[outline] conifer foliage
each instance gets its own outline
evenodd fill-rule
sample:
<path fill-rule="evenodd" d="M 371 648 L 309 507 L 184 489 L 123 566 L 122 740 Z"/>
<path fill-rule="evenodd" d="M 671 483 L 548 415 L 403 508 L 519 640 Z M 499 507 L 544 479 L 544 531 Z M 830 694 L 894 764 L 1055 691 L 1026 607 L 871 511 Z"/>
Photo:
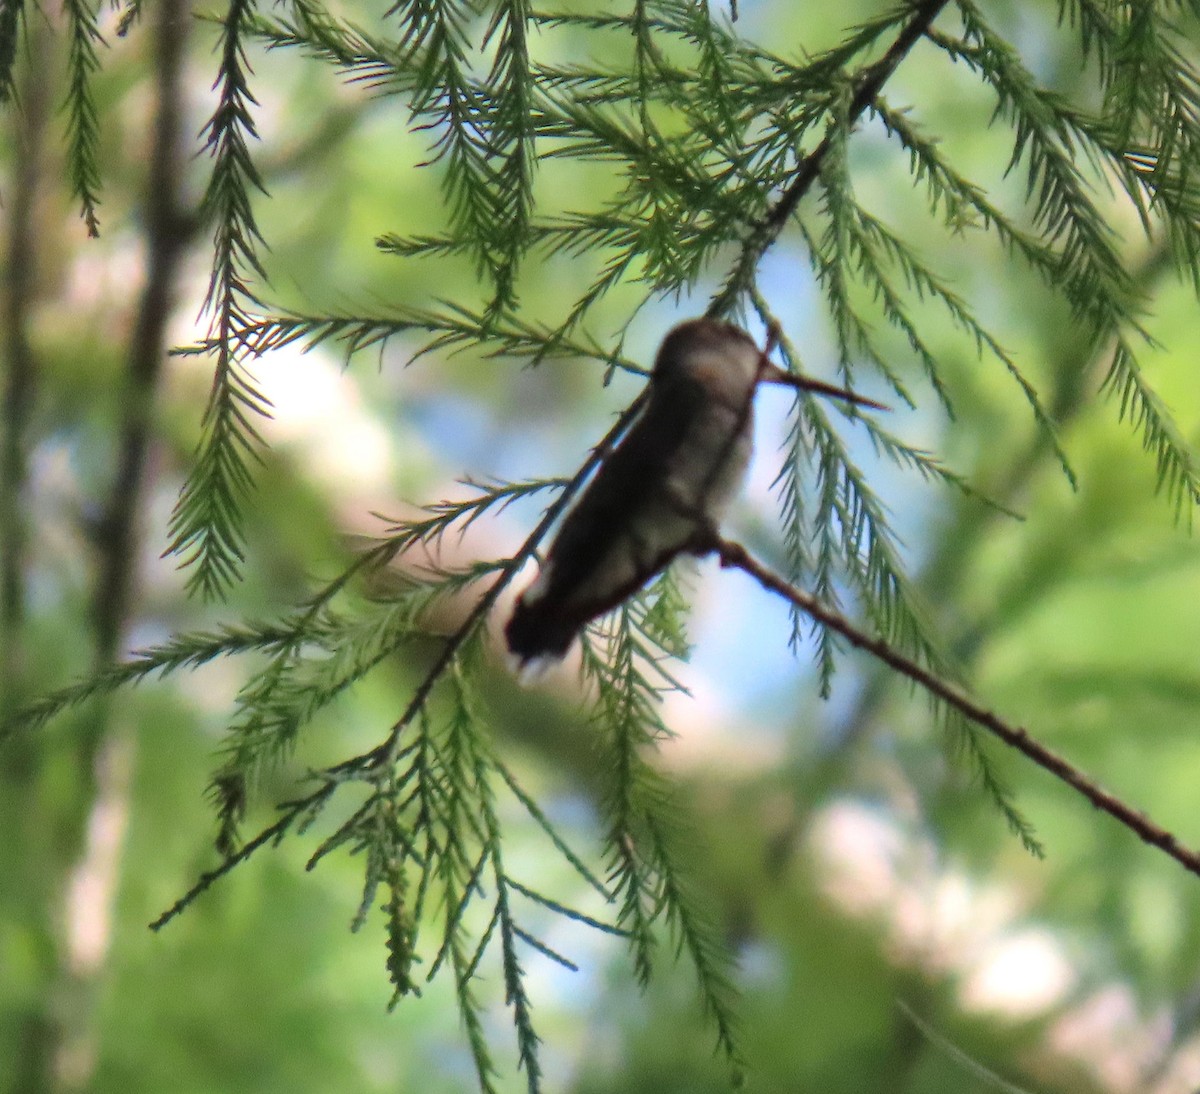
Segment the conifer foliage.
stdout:
<path fill-rule="evenodd" d="M 217 17 L 212 113 L 201 137 L 211 167 L 202 210 L 212 238 L 208 338 L 187 352 L 209 355 L 215 371 L 199 449 L 173 518 L 172 545 L 198 594 L 219 599 L 254 560 L 243 558 L 243 515 L 262 445 L 257 424 L 270 407 L 253 381 L 253 359 L 287 344 L 333 345 L 349 356 L 398 336 L 423 339 L 423 354 L 470 345 L 520 364 L 570 356 L 641 374 L 645 370 L 588 331 L 592 310 L 618 286 L 639 285 L 644 301 L 708 293 L 707 314 L 775 324 L 758 282 L 762 257 L 779 241 L 802 249 L 827 309 L 844 379 L 891 391 L 898 405 L 934 398 L 954 410 L 938 349 L 921 329 L 930 304 L 940 309 L 985 362 L 1008 374 L 1051 439 L 1055 425 L 1033 382 L 927 253 L 914 247 L 857 193 L 852 145 L 869 131 L 907 171 L 939 233 L 993 239 L 1060 298 L 1109 366 L 1104 388 L 1154 460 L 1162 493 L 1185 520 L 1200 497 L 1200 468 L 1140 363 L 1141 305 L 1117 226 L 1131 221 L 1168 247 L 1180 274 L 1200 291 L 1200 78 L 1194 50 L 1200 3 L 1059 0 L 1059 34 L 1074 37 L 1099 93 L 1083 104 L 1044 87 L 982 1 L 920 0 L 888 4 L 823 53 L 753 42 L 717 0 L 617 0 L 536 10 L 525 0 L 400 0 L 368 27 L 312 0 L 230 0 Z M 313 866 L 333 852 L 356 855 L 364 868 L 359 922 L 378 914 L 387 920 L 387 967 L 397 1003 L 438 975 L 453 983 L 481 1089 L 493 1091 L 497 1067 L 482 968 L 498 969 L 528 1089 L 541 1090 L 540 1040 L 525 969 L 532 954 L 574 967 L 526 924 L 544 909 L 626 940 L 640 981 L 651 977 L 664 935 L 692 965 L 720 1050 L 739 1067 L 731 960 L 674 850 L 686 818 L 653 760 L 672 657 L 686 655 L 683 600 L 671 572 L 586 633 L 582 653 L 605 775 L 601 848 L 572 849 L 496 749 L 480 684 L 487 614 L 639 409 L 636 402 L 570 479 L 473 483 L 474 495 L 394 524 L 346 570 L 284 618 L 183 635 L 36 703 L 4 730 L 28 734 L 69 706 L 150 677 L 248 653 L 267 660 L 243 686 L 211 784 L 222 861 L 156 923 L 161 926 L 258 850 L 304 833 L 336 799 L 343 821 L 311 852 Z M 256 164 L 254 57 L 263 49 L 292 50 L 389 100 L 428 141 L 428 164 L 443 186 L 445 223 L 425 236 L 380 235 L 380 250 L 415 261 L 468 256 L 478 276 L 476 295 L 440 305 L 398 299 L 384 312 L 296 314 L 272 311 L 255 208 L 266 196 Z M 933 672 L 950 671 L 909 587 L 886 506 L 851 457 L 847 431 L 862 430 L 879 453 L 906 470 L 969 492 L 972 484 L 873 420 L 800 396 L 776 482 L 789 580 L 831 605 L 848 595 L 868 628 Z M 313 773 L 262 832 L 239 831 L 264 773 L 290 754 L 316 713 L 426 633 L 430 609 L 467 589 L 476 597 L 464 622 L 439 642 L 430 670 L 374 748 Z M 1003 203 L 962 171 L 922 119 L 922 105 L 893 99 L 893 79 L 917 52 L 922 64 L 955 67 L 988 91 L 1009 152 L 996 174 L 1021 179 L 1024 202 Z M 363 596 L 361 579 L 523 497 L 545 497 L 545 515 L 516 554 L 458 569 L 434 569 L 381 599 Z M 91 232 L 98 231 L 100 129 L 89 81 L 104 55 L 92 5 L 71 0 L 64 29 L 71 84 L 64 114 L 70 180 Z M 612 912 L 601 920 L 529 885 L 506 857 L 501 803 L 517 803 Z M 522 264 L 558 254 L 590 256 L 600 272 L 557 323 L 542 326 L 522 315 Z M 538 170 L 551 159 L 605 162 L 619 183 L 600 207 L 543 210 L 534 196 Z M 0 97 L 10 101 L 27 6 L 0 0 Z M 605 63 L 560 63 L 539 54 L 540 42 L 562 27 L 596 46 Z M 1036 846 L 965 722 L 959 725 L 983 780 L 1021 838 Z M 838 637 L 797 614 L 795 641 L 812 641 L 826 687 L 836 667 Z M 911 350 L 901 361 L 880 342 L 889 327 Z M 782 357 L 801 366 L 783 323 Z M 132 8 L 120 29 L 137 32 Z"/>

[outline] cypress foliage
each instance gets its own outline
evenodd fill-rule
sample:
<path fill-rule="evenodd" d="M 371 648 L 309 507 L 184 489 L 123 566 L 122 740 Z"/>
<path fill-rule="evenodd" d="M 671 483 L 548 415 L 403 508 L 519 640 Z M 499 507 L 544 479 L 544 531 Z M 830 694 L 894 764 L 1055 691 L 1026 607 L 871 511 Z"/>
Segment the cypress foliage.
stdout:
<path fill-rule="evenodd" d="M 802 245 L 835 331 L 839 370 L 848 384 L 869 375 L 909 406 L 926 390 L 954 413 L 938 349 L 923 333 L 919 307 L 936 304 L 985 363 L 1009 375 L 1053 445 L 1053 421 L 1032 380 L 944 275 L 859 196 L 850 149 L 863 127 L 880 134 L 925 200 L 931 224 L 963 237 L 991 238 L 1063 300 L 1109 366 L 1104 389 L 1154 460 L 1162 493 L 1185 521 L 1200 498 L 1200 467 L 1139 362 L 1142 309 L 1114 223 L 1126 207 L 1149 239 L 1166 240 L 1180 276 L 1200 287 L 1200 72 L 1179 24 L 1200 14 L 1196 4 L 1061 0 L 1060 33 L 1075 37 L 1100 91 L 1088 107 L 1041 86 L 1020 53 L 973 0 L 910 0 L 887 7 L 827 51 L 798 61 L 753 43 L 705 0 L 635 0 L 602 13 L 533 10 L 525 0 L 399 0 L 374 27 L 356 26 L 314 0 L 256 7 L 254 0 L 230 0 L 218 27 L 213 110 L 201 137 L 211 165 L 202 211 L 212 233 L 207 338 L 185 351 L 210 357 L 215 373 L 199 450 L 173 516 L 172 543 L 197 594 L 219 599 L 243 571 L 243 509 L 252 491 L 267 402 L 252 378 L 253 359 L 287 344 L 332 345 L 350 356 L 401 335 L 422 337 L 421 354 L 472 345 L 519 362 L 569 356 L 642 375 L 646 370 L 587 332 L 590 312 L 618 286 L 638 285 L 644 302 L 713 288 L 708 314 L 776 322 L 757 286 L 762 257 L 781 237 Z M 432 503 L 421 517 L 396 523 L 346 570 L 284 618 L 182 635 L 36 702 L 2 731 L 27 733 L 83 700 L 222 657 L 267 657 L 240 693 L 211 786 L 223 860 L 157 922 L 163 924 L 259 849 L 302 834 L 334 799 L 358 803 L 312 854 L 312 865 L 336 850 L 360 856 L 365 882 L 356 926 L 375 913 L 387 921 L 387 970 L 397 1002 L 440 973 L 451 978 L 482 1090 L 493 1091 L 496 1071 L 479 970 L 498 968 L 529 1090 L 541 1089 L 540 1040 L 523 961 L 532 952 L 573 967 L 526 924 L 536 907 L 626 939 L 640 981 L 653 975 L 663 931 L 692 965 L 721 1052 L 739 1065 L 730 957 L 675 854 L 687 821 L 667 779 L 651 762 L 672 658 L 686 653 L 683 600 L 670 573 L 585 635 L 583 669 L 594 690 L 598 753 L 605 775 L 602 846 L 590 854 L 571 848 L 495 749 L 479 687 L 484 618 L 638 408 L 636 402 L 576 475 L 521 483 L 481 482 L 467 501 Z M 298 314 L 272 311 L 254 205 L 266 198 L 256 161 L 253 52 L 291 49 L 393 99 L 424 134 L 445 195 L 446 224 L 426 235 L 381 235 L 380 251 L 423 261 L 467 255 L 478 274 L 479 295 L 429 307 L 398 301 L 385 311 Z M 886 506 L 852 458 L 845 430 L 864 429 L 876 452 L 906 470 L 970 493 L 972 484 L 881 424 L 800 396 L 776 479 L 788 578 L 832 605 L 848 592 L 873 631 L 935 673 L 951 673 L 907 580 Z M 479 598 L 376 747 L 314 773 L 269 827 L 245 839 L 239 829 L 264 773 L 289 755 L 315 715 L 384 660 L 429 637 L 425 621 L 438 600 L 470 588 Z M 1024 180 L 1024 209 L 1006 210 L 958 166 L 918 115 L 888 100 L 889 81 L 914 50 L 928 63 L 956 64 L 990 93 L 1009 148 L 1005 170 Z M 361 597 L 355 581 L 509 503 L 545 493 L 547 514 L 514 555 L 452 571 L 435 568 L 381 600 Z M 99 121 L 89 85 L 102 55 L 94 7 L 70 0 L 64 32 L 70 73 L 66 137 L 70 182 L 91 231 L 97 231 Z M 502 798 L 519 805 L 613 913 L 597 920 L 526 884 L 505 858 Z M 555 325 L 539 325 L 522 316 L 519 271 L 528 256 L 593 255 L 600 273 Z M 538 163 L 546 158 L 607 163 L 620 185 L 600 207 L 543 212 L 534 196 Z M 625 50 L 622 64 L 557 64 L 538 56 L 538 33 L 562 27 Z M 994 775 L 971 724 L 947 721 L 1013 830 L 1034 851 L 1038 844 Z M 20 0 L 0 0 L 0 100 L 10 100 L 25 11 Z M 815 623 L 815 652 L 826 689 L 837 666 L 838 638 Z M 903 369 L 880 345 L 879 328 L 897 331 L 915 366 Z M 793 368 L 801 361 L 785 330 L 780 352 Z M 129 8 L 119 31 L 136 33 L 136 8 Z"/>

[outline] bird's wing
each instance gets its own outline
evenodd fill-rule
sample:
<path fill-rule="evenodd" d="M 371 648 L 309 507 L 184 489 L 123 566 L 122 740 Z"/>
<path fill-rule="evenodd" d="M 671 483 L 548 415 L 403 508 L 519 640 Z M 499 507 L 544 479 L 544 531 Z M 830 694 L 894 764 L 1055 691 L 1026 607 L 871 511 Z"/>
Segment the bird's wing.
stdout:
<path fill-rule="evenodd" d="M 705 393 L 701 386 L 685 378 L 655 389 L 646 407 L 624 439 L 601 466 L 576 505 L 568 513 L 551 549 L 544 599 L 553 600 L 564 591 L 579 587 L 608 556 L 630 517 L 646 504 L 655 489 L 661 486 L 665 467 L 670 463 L 705 401 Z"/>

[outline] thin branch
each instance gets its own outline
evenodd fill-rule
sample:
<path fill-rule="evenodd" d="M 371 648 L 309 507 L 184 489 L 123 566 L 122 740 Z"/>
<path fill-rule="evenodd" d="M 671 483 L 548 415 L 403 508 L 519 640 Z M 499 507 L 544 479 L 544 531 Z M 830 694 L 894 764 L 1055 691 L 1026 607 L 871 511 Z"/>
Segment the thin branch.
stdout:
<path fill-rule="evenodd" d="M 453 665 L 456 656 L 492 607 L 502 591 L 536 550 L 538 545 L 595 467 L 615 445 L 640 410 L 644 400 L 644 395 L 634 400 L 550 506 L 537 526 L 457 629 L 447 639 L 440 654 L 415 692 L 408 706 L 380 745 L 368 752 L 339 763 L 320 774 L 321 785 L 306 797 L 287 803 L 284 816 L 261 832 L 217 867 L 203 874 L 192 887 L 150 926 L 156 931 L 181 912 L 203 892 L 256 851 L 273 840 L 281 839 L 300 817 L 315 815 L 342 782 L 370 769 L 387 771 L 399 755 L 404 730 L 424 708 L 436 684 Z"/>
<path fill-rule="evenodd" d="M 255 0 L 230 0 L 218 41 L 221 60 L 216 84 L 218 102 L 202 132 L 204 151 L 212 157 L 212 171 L 201 205 L 202 218 L 213 225 L 213 261 L 204 307 L 215 352 L 213 383 L 202 421 L 202 432 L 194 464 L 181 490 L 171 518 L 169 553 L 180 557 L 182 566 L 192 567 L 187 589 L 214 600 L 239 579 L 242 560 L 244 502 L 254 483 L 250 465 L 261 459 L 257 420 L 270 416 L 270 405 L 246 367 L 238 335 L 259 303 L 254 282 L 268 281 L 259 251 L 265 245 L 254 216 L 252 192 L 266 192 L 250 146 L 258 138 L 252 109 L 256 103 L 249 86 L 250 68 L 244 51 Z"/>
<path fill-rule="evenodd" d="M 824 626 L 836 632 L 855 647 L 864 650 L 913 681 L 978 726 L 985 729 L 1078 792 L 1100 810 L 1110 815 L 1148 844 L 1157 847 L 1194 874 L 1200 877 L 1200 854 L 1183 846 L 1174 835 L 1099 785 L 1064 758 L 1037 741 L 1024 728 L 1011 725 L 955 687 L 878 638 L 862 632 L 849 620 L 767 568 L 747 552 L 742 545 L 714 535 L 711 548 L 719 555 L 723 566 L 741 569 L 769 591 L 774 592 Z"/>
<path fill-rule="evenodd" d="M 98 213 L 100 178 L 97 156 L 100 133 L 100 120 L 92 84 L 100 66 L 97 45 L 103 43 L 97 21 L 99 4 L 86 0 L 63 0 L 68 40 L 68 71 L 69 89 L 64 106 L 67 114 L 67 172 L 90 238 L 99 237 Z"/>
<path fill-rule="evenodd" d="M 706 314 L 711 317 L 723 316 L 732 308 L 740 292 L 747 288 L 762 257 L 778 238 L 787 222 L 817 179 L 835 140 L 834 126 L 845 125 L 847 131 L 854 127 L 915 44 L 923 37 L 949 0 L 925 0 L 915 7 L 912 15 L 886 53 L 859 75 L 844 119 L 835 121 L 817 146 L 802 161 L 792 181 L 745 241 L 734 267 L 721 289 L 711 302 Z"/>
<path fill-rule="evenodd" d="M 195 901 L 201 894 L 268 843 L 281 841 L 291 828 L 309 818 L 327 801 L 339 784 L 334 781 L 327 781 L 316 791 L 303 799 L 286 803 L 280 807 L 283 813 L 280 819 L 266 828 L 234 853 L 229 855 L 216 867 L 201 874 L 192 887 L 149 924 L 149 929 L 159 931 Z"/>
<path fill-rule="evenodd" d="M 506 565 L 498 578 L 487 590 L 453 634 L 449 636 L 439 656 L 414 694 L 408 706 L 383 743 L 365 757 L 357 757 L 337 766 L 339 771 L 354 769 L 366 758 L 374 765 L 388 768 L 394 762 L 404 730 L 426 703 L 436 683 L 451 666 L 459 650 L 489 612 L 503 590 L 535 552 L 539 544 L 593 470 L 616 444 L 641 409 L 646 397 L 643 391 L 622 414 L 552 504 L 548 506 L 542 519 L 517 552 Z"/>

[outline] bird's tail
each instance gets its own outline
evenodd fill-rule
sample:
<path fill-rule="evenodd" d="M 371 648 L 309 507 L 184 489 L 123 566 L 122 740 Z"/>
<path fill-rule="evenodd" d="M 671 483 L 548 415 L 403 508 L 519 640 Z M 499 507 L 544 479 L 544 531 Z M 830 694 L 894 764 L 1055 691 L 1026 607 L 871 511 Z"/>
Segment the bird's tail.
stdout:
<path fill-rule="evenodd" d="M 555 612 L 545 599 L 528 603 L 524 597 L 518 600 L 504 633 L 509 650 L 523 666 L 540 659 L 557 660 L 562 659 L 582 627 L 577 617 L 568 619 Z"/>

